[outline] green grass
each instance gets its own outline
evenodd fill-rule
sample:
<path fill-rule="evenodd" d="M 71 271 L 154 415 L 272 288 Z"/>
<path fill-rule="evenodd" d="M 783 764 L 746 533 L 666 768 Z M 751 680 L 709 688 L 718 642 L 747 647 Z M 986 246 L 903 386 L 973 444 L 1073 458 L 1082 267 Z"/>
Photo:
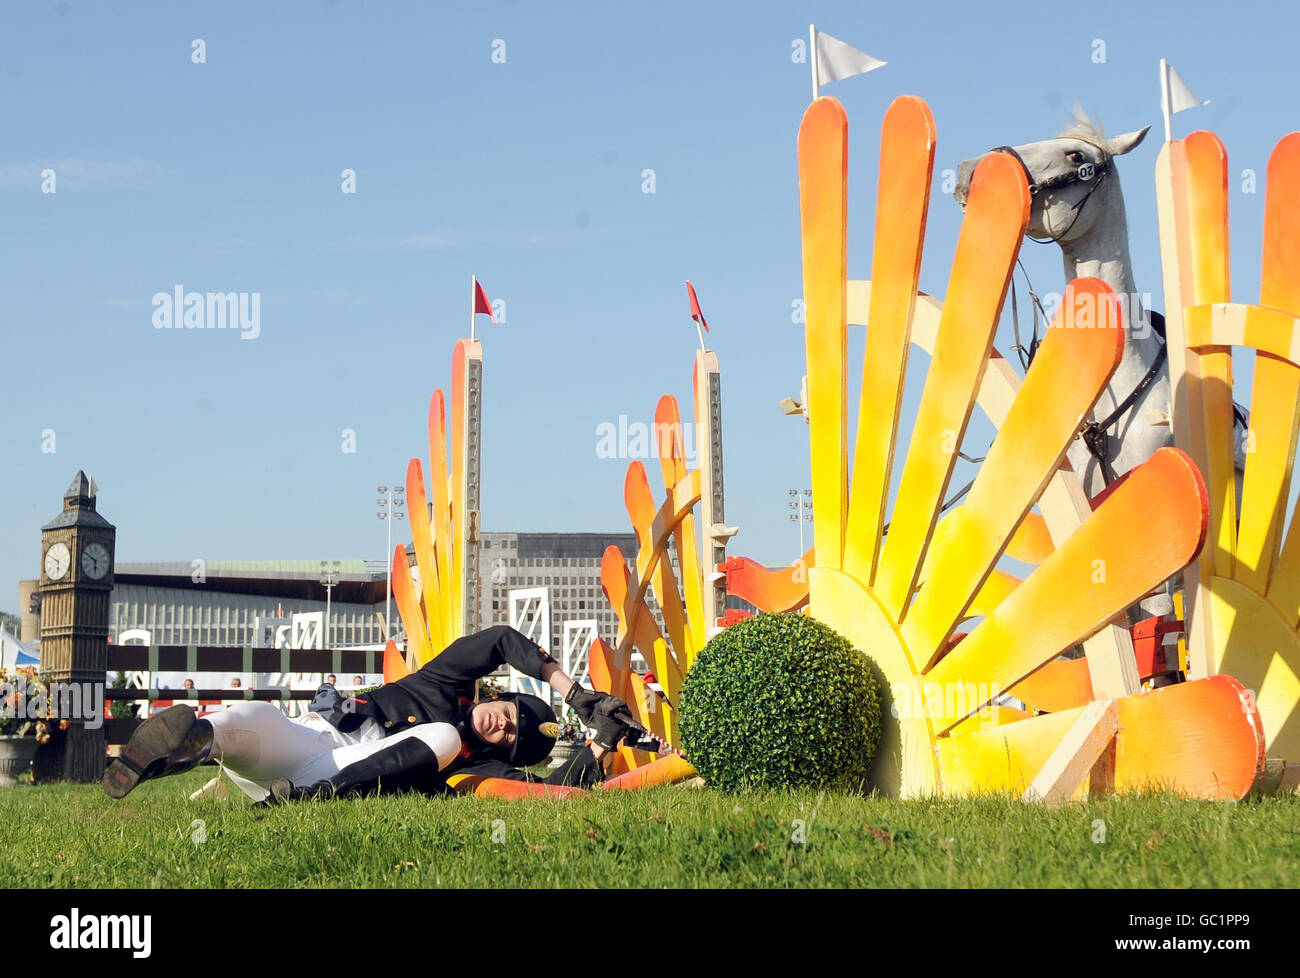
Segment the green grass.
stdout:
<path fill-rule="evenodd" d="M 668 788 L 556 802 L 392 797 L 254 809 L 236 792 L 226 801 L 188 802 L 186 795 L 215 772 L 209 768 L 144 785 L 121 803 L 107 798 L 97 786 L 51 785 L 0 790 L 0 880 L 19 887 L 323 887 L 492 886 L 785 887 L 862 886 L 901 887 L 1295 887 L 1300 885 L 1300 800 L 1293 796 L 1228 803 L 1193 802 L 1157 795 L 1045 810 L 1002 797 L 908 803 L 805 792 L 726 795 L 709 789 Z M 796 818 L 806 823 L 806 845 L 792 841 Z M 1105 822 L 1105 842 L 1093 842 L 1098 818 Z M 205 840 L 196 844 L 196 819 L 201 819 Z"/>

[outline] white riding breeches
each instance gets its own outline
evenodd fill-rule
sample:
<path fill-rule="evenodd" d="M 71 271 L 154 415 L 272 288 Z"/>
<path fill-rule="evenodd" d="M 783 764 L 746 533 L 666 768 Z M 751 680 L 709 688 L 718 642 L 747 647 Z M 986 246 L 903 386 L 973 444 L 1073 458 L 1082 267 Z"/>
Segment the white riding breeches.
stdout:
<path fill-rule="evenodd" d="M 203 717 L 213 725 L 214 737 L 210 756 L 221 764 L 234 783 L 256 801 L 267 797 L 271 782 L 282 777 L 301 787 L 332 777 L 345 767 L 412 736 L 423 740 L 437 756 L 439 769 L 458 756 L 462 742 L 454 727 L 446 723 L 421 724 L 387 737 L 376 720 L 368 719 L 354 732 L 346 735 L 313 712 L 291 720 L 272 703 L 245 701 Z"/>

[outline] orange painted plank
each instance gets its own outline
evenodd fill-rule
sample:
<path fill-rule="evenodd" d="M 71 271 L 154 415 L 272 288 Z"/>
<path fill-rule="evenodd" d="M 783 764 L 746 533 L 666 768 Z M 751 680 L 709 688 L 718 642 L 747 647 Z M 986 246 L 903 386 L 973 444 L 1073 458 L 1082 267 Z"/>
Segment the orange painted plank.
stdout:
<path fill-rule="evenodd" d="M 448 785 L 452 784 L 452 778 L 457 779 L 453 787 L 459 794 L 471 794 L 475 797 L 514 800 L 537 798 L 548 798 L 558 800 L 591 795 L 586 789 L 514 780 L 503 778 L 492 778 L 467 774 L 448 778 Z"/>
<path fill-rule="evenodd" d="M 1300 133 L 1291 133 L 1277 144 L 1270 159 L 1267 175 L 1260 301 L 1264 305 L 1279 308 L 1294 315 L 1300 315 Z M 1268 593 L 1271 603 L 1282 609 L 1293 627 L 1300 619 L 1300 529 L 1294 518 L 1269 579 Z M 1255 390 L 1269 389 L 1272 403 L 1266 409 L 1274 419 L 1271 423 L 1276 429 L 1279 417 L 1285 417 L 1287 402 L 1296 400 L 1296 370 L 1261 356 L 1256 363 Z M 1286 455 L 1286 475 L 1280 482 L 1275 499 L 1287 500 L 1295 458 L 1297 421 L 1288 436 L 1276 430 L 1267 433 L 1257 429 L 1256 443 L 1262 445 L 1267 438 L 1270 445 L 1285 446 L 1277 453 Z M 1251 487 L 1248 482 L 1244 498 L 1249 501 Z M 1265 497 L 1268 490 L 1261 487 L 1260 494 Z M 1280 538 L 1280 526 L 1275 533 Z"/>
<path fill-rule="evenodd" d="M 1186 160 L 1186 185 L 1193 286 L 1192 305 L 1230 301 L 1230 260 L 1228 244 L 1227 153 L 1222 141 L 1212 132 L 1196 131 L 1183 140 Z"/>
<path fill-rule="evenodd" d="M 1124 355 L 1125 334 L 1119 306 L 1111 289 L 1100 278 L 1078 279 L 1068 285 L 1060 307 L 978 473 L 967 499 L 949 518 L 956 523 L 918 592 L 900 630 L 916 661 L 930 663 L 996 564 L 1006 544 L 1059 467 L 1083 417 L 1090 411 Z"/>
<path fill-rule="evenodd" d="M 1194 304 L 1226 302 L 1230 299 L 1229 249 L 1228 238 L 1227 153 L 1222 143 L 1215 134 L 1203 131 L 1191 133 L 1184 141 L 1186 160 L 1187 210 Z M 1232 373 L 1231 350 L 1201 354 L 1197 363 L 1206 447 L 1204 472 L 1210 499 L 1209 557 L 1216 574 L 1231 577 L 1236 543 L 1236 499 L 1232 408 Z"/>
<path fill-rule="evenodd" d="M 1013 157 L 995 152 L 980 162 L 973 179 L 933 355 L 921 398 L 891 520 L 875 577 L 875 589 L 886 609 L 900 622 L 914 588 L 988 360 L 1002 304 L 1028 219 L 1030 199 L 1022 169 Z M 818 540 L 819 562 L 825 563 Z"/>
<path fill-rule="evenodd" d="M 1086 657 L 1072 660 L 1056 660 L 1049 662 L 1009 689 L 1008 693 L 1034 710 L 1051 713 L 1084 706 L 1093 699 L 1093 691 Z"/>
<path fill-rule="evenodd" d="M 1219 676 L 1165 687 L 1146 694 L 1121 698 L 1118 702 L 1120 733 L 1117 738 L 1116 789 L 1122 791 L 1167 787 L 1190 796 L 1211 799 L 1239 799 L 1248 792 L 1265 765 L 1265 739 L 1259 711 L 1250 707 L 1246 688 L 1232 676 Z"/>
<path fill-rule="evenodd" d="M 1129 474 L 1128 478 L 1031 576 L 926 674 L 926 681 L 946 688 L 985 683 L 989 702 L 1066 649 L 1083 640 L 1194 558 L 1205 539 L 1208 503 L 1204 484 L 1191 459 L 1178 449 L 1163 448 Z M 936 733 L 946 730 L 977 707 L 959 715 L 934 717 Z"/>
<path fill-rule="evenodd" d="M 822 566 L 837 569 L 841 566 L 847 511 L 848 470 L 846 341 L 847 221 L 847 116 L 838 100 L 820 96 L 806 110 L 799 130 L 798 147 L 809 427 L 814 515 L 814 543 Z"/>
<path fill-rule="evenodd" d="M 679 651 L 683 664 L 689 663 L 707 641 L 707 625 L 704 610 L 703 581 L 694 514 L 690 512 L 673 529 L 673 539 L 678 561 L 686 615 L 688 647 Z M 670 489 L 687 477 L 688 472 L 684 454 L 684 442 L 678 404 L 674 397 L 665 394 L 657 405 L 655 419 L 664 485 Z"/>
<path fill-rule="evenodd" d="M 432 659 L 434 654 L 414 584 L 411 577 L 406 549 L 401 545 L 397 545 L 394 552 L 392 568 L 392 579 L 394 599 L 399 611 L 407 637 L 408 646 L 414 649 L 417 665 L 422 666 Z"/>
<path fill-rule="evenodd" d="M 1031 564 L 1041 564 L 1055 548 L 1044 517 L 1038 513 L 1030 513 L 1025 518 L 1007 545 L 1006 554 L 1014 559 Z"/>
<path fill-rule="evenodd" d="M 410 671 L 405 659 L 398 650 L 395 642 L 390 638 L 386 644 L 383 661 L 383 683 L 395 682 L 409 675 Z"/>
<path fill-rule="evenodd" d="M 1300 316 L 1300 132 L 1293 132 L 1279 141 L 1270 158 L 1267 174 L 1260 304 L 1278 308 Z"/>
<path fill-rule="evenodd" d="M 936 141 L 935 123 L 926 102 L 914 96 L 901 96 L 892 103 L 883 120 L 869 316 L 850 499 L 844 544 L 844 570 L 865 584 L 871 583 L 884 519 L 910 342 L 911 320 L 919 278 Z"/>
<path fill-rule="evenodd" d="M 626 680 L 627 674 L 625 669 L 620 679 L 616 677 L 616 672 L 614 668 L 614 651 L 601 638 L 595 638 L 589 652 L 589 675 L 594 689 L 611 694 L 627 702 L 631 696 L 630 687 Z"/>
<path fill-rule="evenodd" d="M 784 612 L 797 610 L 807 604 L 809 598 L 808 569 L 813 563 L 815 550 L 811 547 L 801 560 L 787 568 L 772 570 L 746 557 L 729 557 L 723 566 L 726 574 L 728 594 L 742 598 L 763 612 Z"/>
<path fill-rule="evenodd" d="M 668 784 L 673 784 L 696 775 L 696 771 L 685 758 L 674 754 L 670 754 L 634 771 L 606 780 L 603 785 L 603 790 L 634 790 Z"/>
<path fill-rule="evenodd" d="M 419 585 L 422 596 L 426 628 L 432 647 L 439 651 L 448 644 L 443 624 L 443 602 L 440 592 L 440 577 L 426 499 L 422 467 L 419 459 L 410 459 L 406 479 L 406 497 L 408 504 L 408 515 L 420 578 Z M 435 485 L 438 478 L 435 470 Z"/>
<path fill-rule="evenodd" d="M 1021 579 L 995 568 L 984 580 L 979 590 L 963 614 L 963 619 L 985 616 L 1000 604 L 1023 583 Z"/>
<path fill-rule="evenodd" d="M 610 670 L 611 682 L 616 689 L 627 690 L 627 677 L 630 666 L 631 650 L 636 640 L 635 631 L 640 614 L 646 613 L 644 603 L 635 599 L 635 595 L 629 596 L 630 589 L 627 585 L 629 578 L 623 555 L 617 547 L 611 546 L 606 548 L 602 558 L 601 575 L 602 591 L 615 611 L 620 623 L 616 649 L 611 649 Z M 627 699 L 623 693 L 615 693 L 622 698 Z"/>

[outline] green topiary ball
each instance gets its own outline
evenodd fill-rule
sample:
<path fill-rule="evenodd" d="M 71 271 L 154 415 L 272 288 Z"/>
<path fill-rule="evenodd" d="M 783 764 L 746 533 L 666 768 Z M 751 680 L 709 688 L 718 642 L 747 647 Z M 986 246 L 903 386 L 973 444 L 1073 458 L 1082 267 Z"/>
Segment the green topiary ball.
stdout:
<path fill-rule="evenodd" d="M 802 614 L 760 614 L 730 626 L 706 645 L 686 675 L 680 696 L 679 730 L 684 753 L 707 782 L 719 789 L 817 787 L 858 790 L 864 786 L 881 734 L 880 695 L 869 661 L 844 638 L 825 625 Z"/>

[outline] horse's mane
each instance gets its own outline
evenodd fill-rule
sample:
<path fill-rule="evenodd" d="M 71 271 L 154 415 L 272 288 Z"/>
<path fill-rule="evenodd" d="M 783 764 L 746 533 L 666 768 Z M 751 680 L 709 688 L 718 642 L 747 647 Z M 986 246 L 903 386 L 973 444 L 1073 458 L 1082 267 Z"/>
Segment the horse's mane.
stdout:
<path fill-rule="evenodd" d="M 1081 139 L 1103 147 L 1106 145 L 1106 138 L 1101 122 L 1093 117 L 1084 109 L 1080 103 L 1076 102 L 1071 111 L 1072 120 L 1059 134 L 1057 138 L 1069 137 Z"/>

